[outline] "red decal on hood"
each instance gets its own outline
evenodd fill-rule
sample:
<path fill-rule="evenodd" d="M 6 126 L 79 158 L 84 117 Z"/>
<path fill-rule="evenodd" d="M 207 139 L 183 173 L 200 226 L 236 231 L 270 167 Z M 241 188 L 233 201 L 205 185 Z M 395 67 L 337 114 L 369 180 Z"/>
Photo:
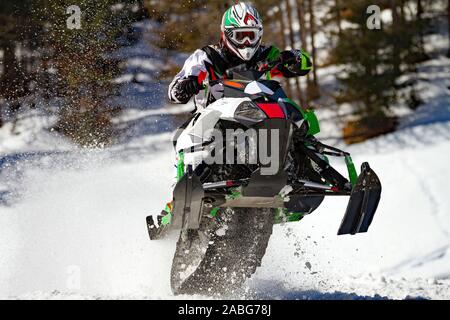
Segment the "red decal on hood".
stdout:
<path fill-rule="evenodd" d="M 280 105 L 276 103 L 258 103 L 258 106 L 265 112 L 269 119 L 270 118 L 278 118 L 285 119 L 286 117 Z"/>

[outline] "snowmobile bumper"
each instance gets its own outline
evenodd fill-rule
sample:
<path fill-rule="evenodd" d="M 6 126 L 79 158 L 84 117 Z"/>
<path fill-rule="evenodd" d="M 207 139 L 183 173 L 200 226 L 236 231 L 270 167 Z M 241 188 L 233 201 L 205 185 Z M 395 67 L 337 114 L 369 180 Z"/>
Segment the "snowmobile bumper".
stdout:
<path fill-rule="evenodd" d="M 355 185 L 352 190 L 349 202 L 344 216 L 338 231 L 338 235 L 362 233 L 367 231 L 372 221 L 380 199 L 381 193 L 381 184 L 379 179 L 375 172 L 370 167 L 368 163 L 364 162 L 361 166 L 361 174 L 359 175 Z"/>
<path fill-rule="evenodd" d="M 314 196 L 296 195 L 289 195 L 289 201 L 280 196 L 280 190 L 287 184 L 287 176 L 284 171 L 280 171 L 275 175 L 269 176 L 269 180 L 265 176 L 261 175 L 259 170 L 255 171 L 245 185 L 241 185 L 239 181 L 226 181 L 207 184 L 203 185 L 195 170 L 190 170 L 189 167 L 187 172 L 180 180 L 175 187 L 173 194 L 174 205 L 172 219 L 169 227 L 174 230 L 183 229 L 198 229 L 200 225 L 201 217 L 213 208 L 225 207 L 264 208 L 283 208 L 293 211 L 300 211 L 305 213 L 309 213 L 316 209 L 323 200 L 325 194 L 318 194 Z M 231 184 L 236 183 L 236 187 L 240 186 L 239 191 L 231 191 L 232 186 L 227 183 Z M 216 188 L 225 188 L 231 188 L 225 192 L 218 192 Z"/>

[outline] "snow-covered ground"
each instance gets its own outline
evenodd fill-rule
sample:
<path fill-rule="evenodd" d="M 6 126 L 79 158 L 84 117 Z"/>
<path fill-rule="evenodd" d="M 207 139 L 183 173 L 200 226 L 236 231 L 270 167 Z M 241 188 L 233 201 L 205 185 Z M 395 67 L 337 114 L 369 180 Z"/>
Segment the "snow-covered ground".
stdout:
<path fill-rule="evenodd" d="M 111 297 L 170 298 L 169 273 L 176 235 L 161 241 L 149 242 L 143 218 L 150 212 L 158 212 L 170 195 L 172 154 L 169 134 L 161 134 L 142 141 L 145 151 L 132 158 L 126 148 L 118 147 L 100 151 L 85 151 L 74 149 L 67 152 L 50 153 L 22 162 L 1 163 L 2 188 L 15 194 L 10 201 L 0 206 L 0 296 L 29 298 L 56 297 Z M 276 226 L 262 265 L 250 283 L 257 297 L 284 298 L 355 298 L 378 295 L 396 298 L 411 296 L 438 298 L 450 298 L 450 218 L 447 182 L 449 177 L 447 168 L 450 151 L 450 139 L 420 145 L 403 146 L 398 150 L 392 147 L 393 141 L 416 140 L 416 137 L 442 131 L 450 133 L 450 123 L 413 127 L 353 148 L 356 163 L 367 159 L 379 175 L 383 185 L 382 201 L 369 233 L 353 236 L 335 236 L 346 205 L 346 199 L 328 198 L 317 211 L 300 222 Z M 390 145 L 393 149 L 379 152 L 375 145 Z"/>
<path fill-rule="evenodd" d="M 19 134 L 11 134 L 8 125 L 0 128 L 0 298 L 81 298 L 136 298 L 141 299 L 176 298 L 170 292 L 169 279 L 170 267 L 177 234 L 172 234 L 165 240 L 149 242 L 144 217 L 153 212 L 159 212 L 169 198 L 173 179 L 171 132 L 182 120 L 182 113 L 190 107 L 164 108 L 164 86 L 139 73 L 151 74 L 160 61 L 141 43 L 122 55 L 129 58 L 130 73 L 141 80 L 131 83 L 123 79 L 129 106 L 114 122 L 123 133 L 116 145 L 100 150 L 89 150 L 78 148 L 64 138 L 46 130 L 52 121 L 34 109 L 17 124 Z M 309 299 L 367 299 L 416 297 L 441 299 L 450 297 L 450 201 L 448 193 L 450 146 L 450 116 L 449 102 L 450 60 L 440 57 L 423 64 L 419 91 L 425 103 L 413 114 L 403 119 L 400 131 L 348 148 L 357 164 L 368 160 L 383 183 L 382 199 L 369 233 L 338 237 L 336 233 L 346 207 L 346 198 L 328 198 L 317 211 L 300 222 L 276 226 L 261 266 L 248 284 L 254 298 Z M 333 129 L 328 122 L 324 126 L 324 137 Z M 344 169 L 343 164 L 336 164 L 338 169 Z"/>

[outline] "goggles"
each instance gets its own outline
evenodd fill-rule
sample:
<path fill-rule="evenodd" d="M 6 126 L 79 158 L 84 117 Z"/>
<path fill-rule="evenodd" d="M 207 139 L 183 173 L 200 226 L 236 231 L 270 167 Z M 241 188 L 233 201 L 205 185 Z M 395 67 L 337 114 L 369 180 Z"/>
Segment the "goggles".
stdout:
<path fill-rule="evenodd" d="M 258 28 L 236 28 L 234 29 L 230 29 L 226 30 L 227 37 L 228 37 L 230 41 L 232 41 L 235 45 L 244 47 L 249 46 L 253 46 L 257 44 L 260 40 L 262 31 Z"/>

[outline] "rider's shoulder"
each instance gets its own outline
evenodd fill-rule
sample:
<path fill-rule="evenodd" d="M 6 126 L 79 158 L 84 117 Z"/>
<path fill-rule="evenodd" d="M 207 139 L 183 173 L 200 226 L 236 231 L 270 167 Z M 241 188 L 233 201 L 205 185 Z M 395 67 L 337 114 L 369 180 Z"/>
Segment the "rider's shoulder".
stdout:
<path fill-rule="evenodd" d="M 217 44 L 209 44 L 205 46 L 200 49 L 201 50 L 208 50 L 212 49 L 216 51 L 220 51 L 221 49 L 221 47 Z"/>
<path fill-rule="evenodd" d="M 212 51 L 214 51 L 219 54 L 221 55 L 223 54 L 222 49 L 224 49 L 220 46 L 216 44 L 210 44 L 205 46 L 200 49 L 199 49 L 207 54 L 211 54 Z"/>
<path fill-rule="evenodd" d="M 206 55 L 205 49 L 204 51 L 202 47 L 201 49 L 197 49 L 188 57 L 187 61 L 201 61 L 207 58 L 207 53 Z"/>

